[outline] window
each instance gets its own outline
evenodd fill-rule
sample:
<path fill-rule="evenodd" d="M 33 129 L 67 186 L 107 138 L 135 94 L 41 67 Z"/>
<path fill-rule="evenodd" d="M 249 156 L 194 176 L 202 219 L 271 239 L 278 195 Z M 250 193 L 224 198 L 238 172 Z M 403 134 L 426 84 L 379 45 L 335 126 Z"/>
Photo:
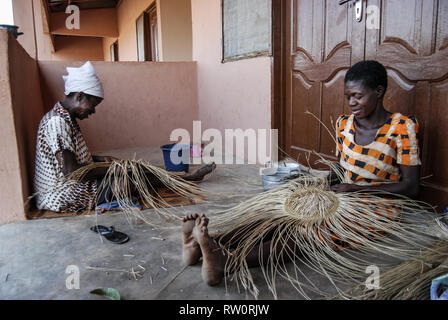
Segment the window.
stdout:
<path fill-rule="evenodd" d="M 223 57 L 222 62 L 237 60 L 271 54 L 271 40 L 272 36 L 271 25 L 272 21 L 271 16 L 272 8 L 271 0 L 247 0 L 243 1 L 235 0 L 222 0 L 222 17 Z"/>
<path fill-rule="evenodd" d="M 143 12 L 139 17 L 136 22 L 137 38 L 137 47 L 138 61 L 159 61 L 158 44 L 158 35 L 157 12 L 156 7 L 157 6 L 153 5 Z"/>

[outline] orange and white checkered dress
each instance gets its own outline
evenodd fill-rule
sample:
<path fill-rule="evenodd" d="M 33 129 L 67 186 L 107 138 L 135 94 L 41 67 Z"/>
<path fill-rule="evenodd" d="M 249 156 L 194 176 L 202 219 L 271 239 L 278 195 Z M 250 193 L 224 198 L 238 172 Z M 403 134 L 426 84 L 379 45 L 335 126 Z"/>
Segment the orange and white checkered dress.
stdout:
<path fill-rule="evenodd" d="M 359 185 L 372 185 L 390 182 L 399 182 L 401 178 L 401 174 L 399 169 L 399 165 L 415 166 L 421 164 L 419 156 L 419 149 L 417 137 L 419 126 L 415 118 L 405 116 L 399 113 L 393 113 L 388 120 L 378 131 L 375 138 L 370 144 L 363 146 L 356 144 L 355 139 L 354 115 L 343 115 L 339 117 L 336 123 L 336 127 L 337 147 L 336 154 L 340 160 L 339 162 L 346 172 L 346 183 L 353 183 Z"/>
<path fill-rule="evenodd" d="M 419 151 L 417 135 L 419 127 L 415 117 L 407 117 L 395 112 L 378 131 L 373 141 L 369 144 L 364 146 L 356 144 L 355 139 L 354 115 L 342 115 L 337 119 L 336 126 L 337 149 L 336 154 L 341 165 L 345 170 L 345 182 L 360 185 L 374 185 L 397 182 L 401 180 L 400 164 L 409 166 L 420 165 Z M 387 219 L 398 219 L 402 211 L 391 203 L 392 205 L 376 204 L 376 212 L 378 220 Z M 336 251 L 349 246 L 346 242 L 342 241 L 337 233 L 331 230 L 323 229 L 322 235 L 325 234 L 330 237 Z M 369 231 L 362 236 L 374 239 L 385 233 L 376 229 L 373 222 L 372 225 L 366 226 Z"/>

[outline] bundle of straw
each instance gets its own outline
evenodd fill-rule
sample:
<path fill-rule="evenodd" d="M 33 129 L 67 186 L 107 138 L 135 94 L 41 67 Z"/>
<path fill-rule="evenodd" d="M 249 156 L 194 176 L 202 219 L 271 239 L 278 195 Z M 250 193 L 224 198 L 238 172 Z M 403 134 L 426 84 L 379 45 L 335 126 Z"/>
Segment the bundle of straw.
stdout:
<path fill-rule="evenodd" d="M 137 191 L 143 206 L 147 208 L 153 208 L 157 214 L 167 218 L 176 219 L 180 219 L 178 216 L 171 213 L 167 210 L 170 206 L 157 192 L 157 188 L 164 187 L 183 197 L 193 199 L 198 196 L 204 196 L 207 194 L 194 183 L 185 180 L 177 175 L 152 165 L 143 160 L 117 160 L 107 163 L 98 162 L 87 165 L 80 168 L 67 177 L 65 183 L 69 184 L 83 181 L 88 173 L 97 168 L 107 168 L 103 181 L 98 188 L 95 204 L 98 204 L 98 197 L 108 186 L 111 188 L 112 198 L 119 200 L 120 208 L 127 214 L 141 219 L 150 224 L 155 223 L 142 215 L 140 211 L 135 209 L 132 201 L 133 191 Z"/>
<path fill-rule="evenodd" d="M 312 280 L 308 279 L 299 264 L 305 265 L 329 279 L 339 294 L 343 293 L 338 283 L 354 285 L 364 283 L 366 277 L 366 267 L 373 264 L 385 270 L 398 263 L 378 263 L 378 255 L 395 258 L 404 261 L 419 255 L 421 251 L 428 248 L 435 239 L 428 231 L 437 229 L 447 236 L 448 230 L 436 222 L 434 209 L 426 204 L 403 197 L 392 199 L 385 199 L 374 193 L 335 193 L 330 191 L 326 178 L 303 176 L 287 184 L 260 194 L 233 208 L 223 211 L 210 222 L 210 228 L 214 237 L 228 256 L 225 268 L 226 280 L 230 278 L 257 297 L 259 293 L 246 260 L 249 253 L 259 247 L 260 263 L 264 277 L 273 296 L 277 299 L 276 282 L 277 277 L 286 278 L 299 293 L 308 298 L 306 289 L 327 296 Z M 263 252 L 263 242 L 271 239 L 269 253 Z M 336 250 L 338 245 L 335 239 L 353 249 Z M 292 263 L 292 272 L 287 270 L 286 259 Z"/>
<path fill-rule="evenodd" d="M 438 277 L 448 273 L 448 241 L 443 241 L 435 245 L 432 250 L 424 253 L 420 256 L 405 262 L 381 274 L 380 281 L 380 289 L 369 290 L 362 286 L 358 286 L 344 293 L 341 297 L 347 299 L 376 300 L 430 300 L 430 289 L 432 280 Z"/>

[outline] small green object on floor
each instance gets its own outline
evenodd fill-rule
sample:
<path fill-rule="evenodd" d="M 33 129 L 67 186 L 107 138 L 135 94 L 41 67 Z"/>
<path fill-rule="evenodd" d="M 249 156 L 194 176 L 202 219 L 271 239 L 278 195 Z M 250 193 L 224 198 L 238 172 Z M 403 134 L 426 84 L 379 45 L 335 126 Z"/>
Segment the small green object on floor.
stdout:
<path fill-rule="evenodd" d="M 119 293 L 116 289 L 112 288 L 100 288 L 90 291 L 91 294 L 93 294 L 106 297 L 112 300 L 120 300 L 121 298 Z"/>

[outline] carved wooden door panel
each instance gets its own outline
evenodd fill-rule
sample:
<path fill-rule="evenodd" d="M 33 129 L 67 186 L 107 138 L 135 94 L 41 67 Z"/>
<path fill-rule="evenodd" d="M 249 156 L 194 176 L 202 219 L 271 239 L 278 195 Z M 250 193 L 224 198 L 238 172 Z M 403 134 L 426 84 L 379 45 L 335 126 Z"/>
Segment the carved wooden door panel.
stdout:
<path fill-rule="evenodd" d="M 364 58 L 365 22 L 357 23 L 353 18 L 353 9 L 346 5 L 339 5 L 337 1 L 313 0 L 293 0 L 287 2 L 286 15 L 286 43 L 286 110 L 285 153 L 301 162 L 306 161 L 308 155 L 314 151 L 327 158 L 334 158 L 335 153 L 334 130 L 334 123 L 338 116 L 345 112 L 350 112 L 344 98 L 344 78 L 346 70 L 354 63 Z M 319 157 L 311 156 L 311 165 Z M 304 113 L 310 111 L 314 116 Z M 325 127 L 329 127 L 329 133 Z"/>
<path fill-rule="evenodd" d="M 389 81 L 389 87 L 385 99 L 385 107 L 392 112 L 398 112 L 415 115 L 421 127 L 420 137 L 422 168 L 422 177 L 429 177 L 422 181 L 421 198 L 442 208 L 448 206 L 448 0 L 369 0 L 367 5 L 373 5 L 379 9 L 379 16 L 381 23 L 379 29 L 366 29 L 366 59 L 372 59 L 380 61 L 388 69 Z"/>
<path fill-rule="evenodd" d="M 421 126 L 420 143 L 422 147 L 422 176 L 431 176 L 422 182 L 422 199 L 440 206 L 448 206 L 448 48 L 448 0 L 373 0 L 363 1 L 363 13 L 361 22 L 356 21 L 353 7 L 348 3 L 340 6 L 337 0 L 291 0 L 287 2 L 286 37 L 286 108 L 285 143 L 284 152 L 301 162 L 307 161 L 306 155 L 314 151 L 327 158 L 335 159 L 334 122 L 339 114 L 350 112 L 343 94 L 345 72 L 352 64 L 365 59 L 378 60 L 387 67 L 389 78 L 389 87 L 385 99 L 385 106 L 389 111 L 415 115 Z M 311 111 L 325 126 L 305 112 Z M 315 157 L 310 156 L 310 164 L 314 166 Z M 373 22 L 367 19 L 380 19 Z M 369 6 L 369 16 L 366 14 Z"/>

